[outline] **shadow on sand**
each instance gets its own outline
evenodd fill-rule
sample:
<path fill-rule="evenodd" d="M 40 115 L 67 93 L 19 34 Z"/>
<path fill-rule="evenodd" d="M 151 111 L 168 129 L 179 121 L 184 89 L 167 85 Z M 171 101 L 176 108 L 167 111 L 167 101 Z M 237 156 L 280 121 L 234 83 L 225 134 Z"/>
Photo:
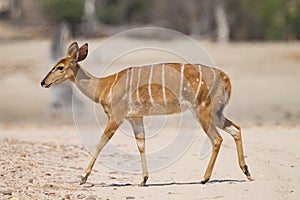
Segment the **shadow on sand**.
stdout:
<path fill-rule="evenodd" d="M 161 187 L 175 185 L 203 185 L 200 181 L 198 182 L 176 182 L 158 183 L 152 183 L 148 184 L 145 186 L 143 187 Z M 88 181 L 84 187 L 123 187 L 138 186 L 138 184 L 124 183 L 119 183 L 121 184 L 115 183 L 110 184 L 100 183 L 88 183 Z M 205 185 L 208 185 L 216 183 L 229 183 L 229 184 L 246 182 L 246 180 L 239 180 L 229 179 L 226 179 L 222 180 L 212 180 L 206 183 Z"/>

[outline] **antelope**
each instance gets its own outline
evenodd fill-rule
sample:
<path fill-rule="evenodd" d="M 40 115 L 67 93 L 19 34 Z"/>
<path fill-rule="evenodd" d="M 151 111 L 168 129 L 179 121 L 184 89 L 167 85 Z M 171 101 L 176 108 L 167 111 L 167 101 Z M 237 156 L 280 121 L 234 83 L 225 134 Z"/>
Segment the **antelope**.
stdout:
<path fill-rule="evenodd" d="M 101 151 L 117 130 L 124 120 L 128 120 L 132 126 L 140 155 L 142 167 L 142 179 L 141 186 L 145 186 L 148 176 L 148 171 L 145 152 L 145 133 L 143 121 L 143 116 L 158 115 L 166 115 L 184 112 L 190 109 L 200 124 L 212 143 L 211 157 L 201 183 L 204 184 L 210 179 L 217 156 L 223 140 L 216 128 L 223 130 L 231 135 L 235 142 L 237 151 L 239 166 L 248 179 L 252 181 L 248 168 L 245 162 L 242 144 L 241 127 L 232 122 L 224 116 L 223 111 L 231 95 L 231 85 L 229 77 L 222 71 L 218 69 L 197 64 L 167 63 L 162 63 L 150 65 L 130 67 L 107 77 L 97 78 L 88 73 L 79 63 L 87 57 L 88 51 L 88 44 L 86 43 L 79 48 L 77 42 L 73 42 L 67 49 L 67 56 L 59 61 L 41 82 L 41 87 L 48 88 L 54 85 L 58 85 L 67 80 L 73 82 L 80 91 L 91 100 L 102 105 L 107 116 L 108 120 L 106 127 L 99 141 L 96 146 L 96 150 L 81 180 L 80 184 L 86 183 L 87 179 L 91 172 L 97 158 Z"/>

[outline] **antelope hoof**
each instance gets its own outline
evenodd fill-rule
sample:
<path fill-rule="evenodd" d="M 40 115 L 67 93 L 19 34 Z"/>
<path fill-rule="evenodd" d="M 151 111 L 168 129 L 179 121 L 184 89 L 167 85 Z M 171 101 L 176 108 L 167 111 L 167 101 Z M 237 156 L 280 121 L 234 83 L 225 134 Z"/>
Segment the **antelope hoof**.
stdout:
<path fill-rule="evenodd" d="M 141 187 L 147 186 L 146 185 L 146 183 L 148 179 L 148 176 L 146 176 L 142 179 L 144 180 L 138 185 Z"/>
<path fill-rule="evenodd" d="M 89 175 L 89 173 L 83 176 L 82 177 L 80 182 L 80 186 L 81 185 L 85 184 Z"/>
<path fill-rule="evenodd" d="M 244 166 L 242 169 L 244 173 L 249 181 L 254 181 L 254 179 L 252 178 L 248 169 L 248 167 L 249 166 L 245 165 Z"/>
<path fill-rule="evenodd" d="M 207 183 L 209 181 L 209 177 L 208 179 L 204 179 L 199 183 L 203 184 Z"/>
<path fill-rule="evenodd" d="M 247 179 L 250 181 L 254 181 L 255 179 L 250 176 L 247 176 Z"/>
<path fill-rule="evenodd" d="M 245 164 L 243 168 L 242 166 L 242 169 L 244 173 L 244 174 L 248 177 L 246 178 L 251 177 L 250 173 L 248 169 L 248 166 L 246 165 Z"/>

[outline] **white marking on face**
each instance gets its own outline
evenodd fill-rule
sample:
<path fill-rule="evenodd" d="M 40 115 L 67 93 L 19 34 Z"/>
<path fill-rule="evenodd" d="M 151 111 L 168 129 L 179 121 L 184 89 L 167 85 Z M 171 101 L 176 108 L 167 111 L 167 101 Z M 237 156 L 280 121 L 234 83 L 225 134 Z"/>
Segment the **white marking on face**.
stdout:
<path fill-rule="evenodd" d="M 202 102 L 201 105 L 202 107 L 206 107 L 206 102 Z"/>
<path fill-rule="evenodd" d="M 141 103 L 139 95 L 139 86 L 140 80 L 141 68 L 143 67 L 138 67 L 138 77 L 137 84 L 136 95 L 137 101 L 140 105 Z"/>
<path fill-rule="evenodd" d="M 167 105 L 167 100 L 165 90 L 165 82 L 164 71 L 164 67 L 165 67 L 163 63 L 162 68 L 162 88 L 163 96 L 164 104 Z"/>
<path fill-rule="evenodd" d="M 200 81 L 199 82 L 196 92 L 195 97 L 195 101 L 197 99 L 200 91 L 201 86 L 203 82 L 202 79 L 202 74 L 201 67 L 202 66 L 198 65 L 199 77 L 199 79 L 197 78 L 198 81 L 196 82 Z"/>
<path fill-rule="evenodd" d="M 180 84 L 179 97 L 179 101 L 182 101 L 183 100 L 182 91 L 184 76 L 184 64 L 182 64 L 181 69 L 181 75 Z"/>
<path fill-rule="evenodd" d="M 149 79 L 148 88 L 148 92 L 151 104 L 154 105 L 154 100 L 152 96 L 151 89 L 151 84 L 153 73 L 153 65 L 151 65 Z"/>
<path fill-rule="evenodd" d="M 115 85 L 117 81 L 119 73 L 117 73 L 115 77 L 115 79 L 112 85 L 111 86 L 109 93 L 109 98 L 111 102 L 112 100 L 112 92 L 113 88 Z"/>

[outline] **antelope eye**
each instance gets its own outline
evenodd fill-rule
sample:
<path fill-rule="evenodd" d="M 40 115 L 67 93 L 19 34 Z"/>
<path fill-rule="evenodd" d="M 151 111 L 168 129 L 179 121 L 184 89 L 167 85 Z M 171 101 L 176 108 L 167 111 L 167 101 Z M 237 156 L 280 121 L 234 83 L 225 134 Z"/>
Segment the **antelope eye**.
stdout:
<path fill-rule="evenodd" d="M 63 66 L 60 66 L 56 69 L 61 70 L 65 69 L 64 68 Z"/>

